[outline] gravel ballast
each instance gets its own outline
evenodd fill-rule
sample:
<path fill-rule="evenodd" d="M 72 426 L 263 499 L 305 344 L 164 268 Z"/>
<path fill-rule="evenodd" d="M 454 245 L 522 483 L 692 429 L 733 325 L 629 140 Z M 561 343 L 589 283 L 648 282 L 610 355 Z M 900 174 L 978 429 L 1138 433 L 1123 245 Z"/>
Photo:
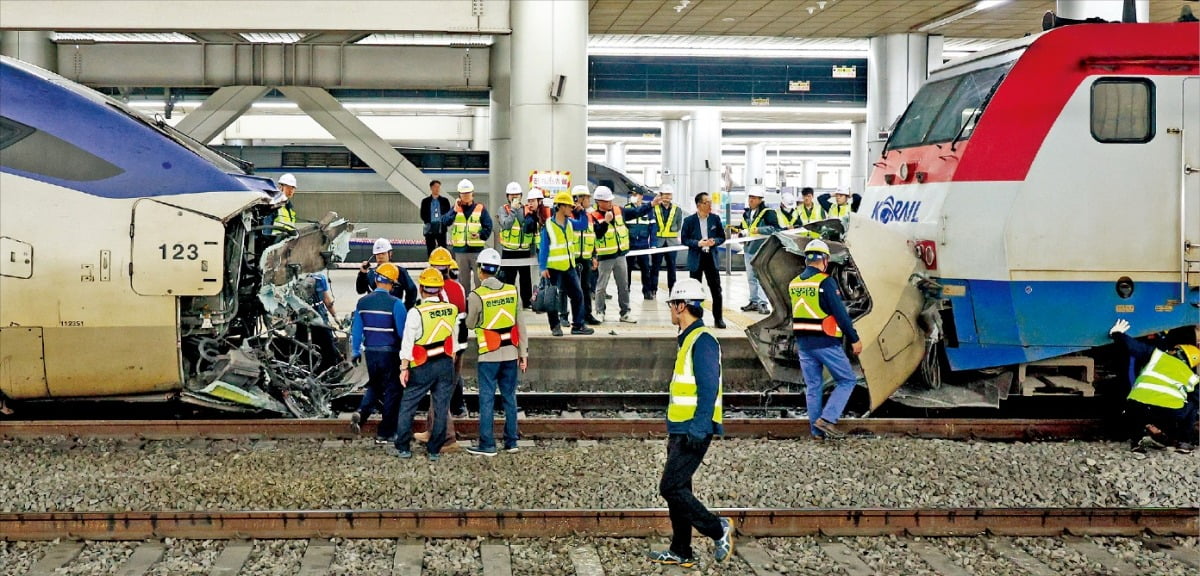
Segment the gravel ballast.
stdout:
<path fill-rule="evenodd" d="M 639 508 L 664 506 L 656 488 L 665 458 L 664 441 L 616 440 L 583 447 L 567 441 L 542 442 L 519 453 L 486 458 L 461 453 L 444 455 L 438 463 L 427 462 L 418 446 L 413 460 L 399 460 L 392 449 L 360 440 L 344 444 L 305 440 L 280 440 L 267 450 L 255 449 L 253 441 L 154 441 L 138 444 L 92 439 L 77 443 L 56 441 L 3 441 L 0 446 L 6 466 L 0 471 L 0 510 L 7 512 L 248 509 L 539 508 Z M 1120 443 L 984 443 L 886 438 L 824 443 L 801 441 L 725 440 L 715 442 L 695 479 L 696 494 L 711 507 L 911 507 L 1196 506 L 1200 488 L 1200 455 L 1167 451 L 1137 456 Z"/>

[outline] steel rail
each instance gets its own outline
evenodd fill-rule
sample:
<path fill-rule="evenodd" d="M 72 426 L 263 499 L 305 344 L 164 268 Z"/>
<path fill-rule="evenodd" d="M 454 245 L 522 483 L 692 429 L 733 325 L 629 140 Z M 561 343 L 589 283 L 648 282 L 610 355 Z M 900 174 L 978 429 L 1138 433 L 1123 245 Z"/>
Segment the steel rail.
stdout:
<path fill-rule="evenodd" d="M 87 539 L 91 540 L 208 539 L 392 538 L 403 537 L 452 538 L 467 537 L 544 537 L 570 535 L 640 537 L 670 533 L 669 515 L 666 509 L 596 510 L 592 509 L 464 510 L 405 510 L 216 511 L 0 513 L 0 540 Z M 740 534 L 756 537 L 837 536 L 969 536 L 987 534 L 1010 536 L 1103 535 L 1130 536 L 1149 533 L 1162 536 L 1193 535 L 1200 531 L 1200 508 L 1037 508 L 849 509 L 722 509 L 715 512 L 732 519 Z"/>
<path fill-rule="evenodd" d="M 33 439 L 52 437 L 85 438 L 136 438 L 149 439 L 206 438 L 219 439 L 256 438 L 353 438 L 346 420 L 327 419 L 311 420 L 285 419 L 231 419 L 227 420 L 100 420 L 78 421 L 0 421 L 0 438 Z M 1021 419 L 866 419 L 844 419 L 838 426 L 851 435 L 1004 441 L 1067 439 L 1101 439 L 1110 431 L 1102 420 L 1083 419 L 1065 420 Z M 521 435 L 527 439 L 600 439 L 665 437 L 665 423 L 659 419 L 583 418 L 525 418 L 520 420 Z M 803 439 L 811 437 L 808 420 L 795 418 L 760 418 L 756 419 L 727 419 L 724 423 L 726 437 L 737 438 Z M 456 431 L 460 437 L 478 437 L 478 419 L 455 420 Z M 375 424 L 373 420 L 364 426 L 363 435 L 374 434 Z M 502 431 L 503 419 L 496 419 L 496 431 Z M 419 431 L 424 423 L 416 422 Z"/>

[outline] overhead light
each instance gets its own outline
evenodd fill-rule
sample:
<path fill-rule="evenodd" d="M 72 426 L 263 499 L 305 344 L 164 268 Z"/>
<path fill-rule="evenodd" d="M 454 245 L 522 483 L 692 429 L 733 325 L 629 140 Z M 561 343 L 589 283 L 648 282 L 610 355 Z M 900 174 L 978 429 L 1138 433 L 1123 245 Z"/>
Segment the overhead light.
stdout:
<path fill-rule="evenodd" d="M 726 18 L 722 18 L 722 22 L 728 22 L 726 23 L 735 22 L 737 18 L 729 17 L 724 17 Z"/>
<path fill-rule="evenodd" d="M 784 113 L 843 116 L 865 115 L 866 107 L 821 107 L 809 106 L 805 107 L 771 106 L 685 106 L 659 105 L 621 104 L 595 104 L 588 106 L 588 110 L 597 112 L 612 111 L 643 111 L 666 112 L 681 112 L 686 114 L 698 109 L 715 109 L 725 112 L 732 112 Z"/>
<path fill-rule="evenodd" d="M 365 109 L 382 110 L 411 110 L 442 111 L 464 111 L 468 109 L 468 105 L 455 103 L 431 103 L 409 102 L 381 102 L 360 101 L 356 102 L 348 102 L 342 104 L 346 109 L 357 110 Z"/>
<path fill-rule="evenodd" d="M 807 9 L 808 15 L 813 15 L 815 11 L 815 8 L 811 6 L 807 7 Z"/>
<path fill-rule="evenodd" d="M 827 2 L 823 0 L 821 0 L 817 2 L 819 9 L 824 10 L 826 6 Z"/>
<path fill-rule="evenodd" d="M 979 12 L 1007 3 L 1010 0 L 981 0 L 968 7 L 926 23 L 917 27 L 917 32 L 928 32 L 955 22 Z"/>

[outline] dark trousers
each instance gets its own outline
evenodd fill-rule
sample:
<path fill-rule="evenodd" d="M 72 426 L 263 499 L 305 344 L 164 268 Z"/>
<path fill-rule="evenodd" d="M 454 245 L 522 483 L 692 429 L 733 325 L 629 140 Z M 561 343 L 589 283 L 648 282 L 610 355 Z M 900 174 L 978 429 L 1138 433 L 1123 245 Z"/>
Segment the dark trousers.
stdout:
<path fill-rule="evenodd" d="M 478 363 L 479 389 L 479 447 L 485 450 L 492 450 L 496 448 L 494 428 L 494 410 L 495 396 L 498 388 L 500 392 L 505 416 L 504 439 L 504 449 L 517 447 L 518 433 L 516 391 L 518 380 L 518 360 L 510 360 L 499 362 L 482 362 Z"/>
<path fill-rule="evenodd" d="M 583 308 L 582 316 L 577 320 L 574 317 L 574 313 L 572 313 L 573 325 L 579 326 L 584 324 L 586 317 L 592 314 L 595 285 L 595 275 L 596 271 L 592 269 L 592 259 L 586 260 L 577 260 L 575 268 L 582 294 Z M 560 292 L 560 312 L 565 314 L 567 309 L 567 303 L 562 292 Z"/>
<path fill-rule="evenodd" d="M 641 277 L 641 288 L 643 296 L 652 296 L 656 290 L 656 286 L 653 283 L 654 278 L 650 266 L 650 255 L 640 255 L 638 256 L 627 256 L 629 284 L 632 286 L 632 272 L 635 268 L 640 271 Z"/>
<path fill-rule="evenodd" d="M 399 409 L 404 390 L 400 385 L 399 372 L 399 358 L 396 350 L 384 349 L 366 349 L 365 354 L 369 379 L 358 410 L 362 424 L 366 422 L 375 408 L 377 402 L 382 402 L 381 420 L 377 430 L 377 437 L 381 439 L 391 439 L 395 434 Z"/>
<path fill-rule="evenodd" d="M 1182 408 L 1176 409 L 1152 406 L 1130 400 L 1126 401 L 1124 412 L 1127 429 L 1131 442 L 1135 443 L 1146 434 L 1145 429 L 1146 425 L 1153 425 L 1161 430 L 1166 437 L 1155 439 L 1172 444 L 1180 442 L 1195 443 L 1197 439 L 1197 422 L 1198 414 L 1195 390 L 1189 396 L 1189 400 Z"/>
<path fill-rule="evenodd" d="M 571 305 L 571 321 L 573 327 L 580 328 L 584 327 L 583 308 L 583 294 L 580 286 L 578 274 L 573 267 L 565 271 L 549 270 L 550 276 L 550 281 L 554 283 L 558 290 L 560 298 L 568 298 Z M 551 328 L 560 326 L 560 315 L 558 309 L 551 309 L 547 314 L 549 324 Z"/>
<path fill-rule="evenodd" d="M 395 448 L 400 451 L 408 451 L 413 438 L 412 430 L 413 420 L 419 403 L 426 393 L 431 393 L 430 411 L 435 414 L 447 414 L 450 397 L 454 386 L 454 370 L 452 356 L 440 355 L 419 366 L 410 368 L 409 380 L 400 407 L 395 439 Z M 426 446 L 429 454 L 438 454 L 445 442 L 447 418 L 434 418 L 430 437 Z"/>
<path fill-rule="evenodd" d="M 696 280 L 701 280 L 702 274 L 708 286 L 712 299 L 712 312 L 714 317 L 714 321 L 721 321 L 723 317 L 723 303 L 722 290 L 720 282 L 720 273 L 711 254 L 701 256 L 699 267 L 695 270 L 689 272 L 690 277 Z"/>
<path fill-rule="evenodd" d="M 685 445 L 686 434 L 670 434 L 667 449 L 667 460 L 660 483 L 660 495 L 667 501 L 672 527 L 672 538 L 670 550 L 682 558 L 694 558 L 691 544 L 693 527 L 702 534 L 711 538 L 718 539 L 722 537 L 724 532 L 719 517 L 710 512 L 693 494 L 692 479 L 703 459 L 711 442 L 711 435 L 707 437 L 700 447 L 690 448 Z"/>
<path fill-rule="evenodd" d="M 659 271 L 665 266 L 669 291 L 674 286 L 676 279 L 676 257 L 679 251 L 669 251 L 671 252 L 654 253 L 652 257 L 651 270 L 653 291 L 657 292 L 659 277 Z M 667 246 L 660 241 L 658 247 Z"/>
<path fill-rule="evenodd" d="M 503 283 L 517 285 L 521 299 L 522 307 L 527 307 L 531 304 L 532 292 L 532 274 L 530 265 L 522 266 L 506 266 L 501 268 L 498 277 Z M 502 259 L 530 258 L 530 251 L 519 251 L 503 250 Z"/>
<path fill-rule="evenodd" d="M 296 324 L 296 340 L 315 346 L 320 354 L 319 362 L 313 367 L 313 375 L 318 376 L 328 369 L 343 361 L 343 357 L 337 346 L 333 332 L 329 327 L 318 325 Z"/>
<path fill-rule="evenodd" d="M 446 233 L 443 230 L 443 232 L 431 234 L 425 234 L 424 236 L 427 252 L 427 256 L 431 254 L 434 249 L 438 247 L 447 247 Z"/>

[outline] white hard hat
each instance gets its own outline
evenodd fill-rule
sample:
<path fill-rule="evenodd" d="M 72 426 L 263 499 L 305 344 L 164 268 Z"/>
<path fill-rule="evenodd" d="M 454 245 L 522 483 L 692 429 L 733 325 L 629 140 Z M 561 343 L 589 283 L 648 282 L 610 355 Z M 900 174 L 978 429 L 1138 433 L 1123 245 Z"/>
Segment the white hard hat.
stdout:
<path fill-rule="evenodd" d="M 508 195 L 520 195 L 522 192 L 522 186 L 517 182 L 514 181 L 507 184 L 505 193 Z"/>
<path fill-rule="evenodd" d="M 544 194 L 542 190 L 538 188 L 531 188 L 526 195 L 525 201 L 532 200 L 541 200 L 545 198 Z"/>
<path fill-rule="evenodd" d="M 674 189 L 671 184 L 663 184 L 660 189 L 659 194 L 664 194 L 673 195 Z"/>
<path fill-rule="evenodd" d="M 750 186 L 747 191 L 748 196 L 751 197 L 765 198 L 765 188 L 762 186 Z"/>
<path fill-rule="evenodd" d="M 594 192 L 594 199 L 597 201 L 611 201 L 614 199 L 614 195 L 612 191 L 606 186 L 598 186 Z"/>
<path fill-rule="evenodd" d="M 690 278 L 681 278 L 675 284 L 670 291 L 668 301 L 679 301 L 683 300 L 690 301 L 707 300 L 708 296 L 707 289 L 697 280 Z"/>
<path fill-rule="evenodd" d="M 293 174 L 289 173 L 285 173 L 279 177 L 278 182 L 279 185 L 285 185 L 295 187 L 297 186 L 297 182 L 296 178 Z"/>
<path fill-rule="evenodd" d="M 501 264 L 501 256 L 494 248 L 486 248 L 480 252 L 477 258 L 477 264 L 482 267 L 485 266 L 499 267 Z"/>
<path fill-rule="evenodd" d="M 457 185 L 457 192 L 460 194 L 469 193 L 473 193 L 475 189 L 473 183 L 468 179 L 462 179 Z"/>
<path fill-rule="evenodd" d="M 847 188 L 843 187 L 840 187 L 835 190 L 834 194 L 837 195 L 849 196 L 851 194 L 850 193 Z"/>
<path fill-rule="evenodd" d="M 587 186 L 588 185 L 581 184 L 573 187 L 571 193 L 572 191 L 572 196 L 591 196 L 591 193 Z"/>
<path fill-rule="evenodd" d="M 828 245 L 820 239 L 813 239 L 805 246 L 804 251 L 805 255 L 815 253 L 825 255 L 827 258 L 830 254 L 830 250 Z"/>
<path fill-rule="evenodd" d="M 794 193 L 789 191 L 790 192 L 784 192 L 781 196 L 781 202 L 784 207 L 790 208 L 795 205 L 797 201 L 796 197 Z"/>
<path fill-rule="evenodd" d="M 378 238 L 373 245 L 372 253 L 375 255 L 383 253 L 387 253 L 391 252 L 393 248 L 389 240 L 385 238 Z"/>

